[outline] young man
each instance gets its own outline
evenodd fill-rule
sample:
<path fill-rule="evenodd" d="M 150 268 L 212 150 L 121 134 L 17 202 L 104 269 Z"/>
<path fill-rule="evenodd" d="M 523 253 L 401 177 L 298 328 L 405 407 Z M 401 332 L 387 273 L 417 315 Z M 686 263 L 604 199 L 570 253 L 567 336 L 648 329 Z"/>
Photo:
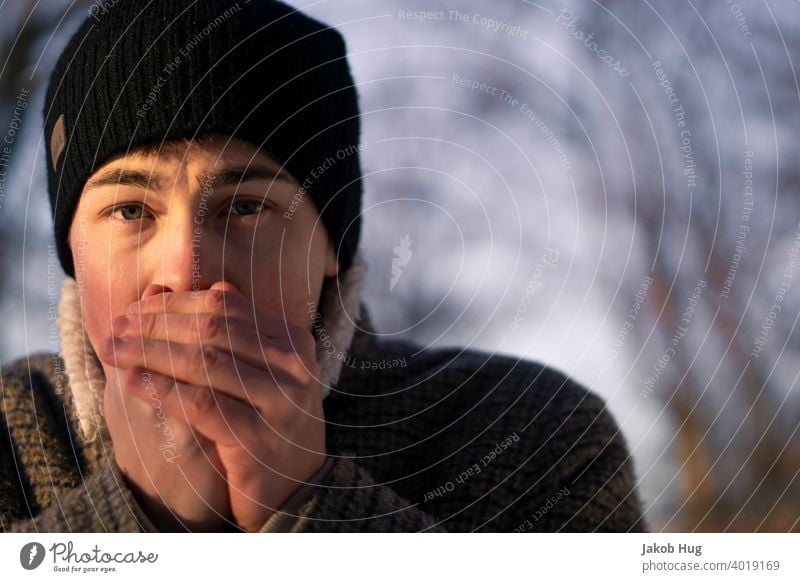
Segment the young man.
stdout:
<path fill-rule="evenodd" d="M 66 278 L 60 306 L 61 354 L 37 354 L 4 367 L 0 438 L 0 517 L 9 531 L 641 531 L 644 527 L 629 453 L 614 421 L 600 399 L 557 372 L 536 364 L 469 350 L 423 350 L 407 342 L 378 340 L 359 294 L 367 266 L 358 250 L 361 190 L 358 105 L 343 40 L 337 32 L 279 2 L 263 0 L 235 3 L 218 0 L 140 2 L 121 0 L 95 9 L 71 40 L 52 74 L 45 105 L 45 136 L 55 239 Z"/>

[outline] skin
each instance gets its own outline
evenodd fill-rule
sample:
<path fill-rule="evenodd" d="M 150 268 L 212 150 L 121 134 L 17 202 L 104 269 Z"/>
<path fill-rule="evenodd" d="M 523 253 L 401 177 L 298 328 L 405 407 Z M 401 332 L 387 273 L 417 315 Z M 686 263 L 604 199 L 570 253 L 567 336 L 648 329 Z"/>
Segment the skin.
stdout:
<path fill-rule="evenodd" d="M 300 191 L 297 181 L 263 152 L 242 141 L 213 134 L 195 142 L 176 142 L 160 152 L 133 151 L 108 161 L 89 177 L 79 201 L 69 235 L 87 336 L 105 371 L 104 413 L 114 447 L 115 460 L 143 510 L 161 531 L 222 531 L 236 528 L 256 532 L 290 494 L 317 472 L 325 462 L 325 432 L 314 337 L 307 302 L 318 303 L 324 278 L 336 276 L 340 266 L 312 201 Z M 279 178 L 255 177 L 227 184 L 202 178 L 228 167 L 266 168 Z M 139 172 L 147 179 L 144 184 L 114 178 L 100 184 L 110 171 Z M 295 196 L 303 196 L 289 219 L 284 215 Z"/>

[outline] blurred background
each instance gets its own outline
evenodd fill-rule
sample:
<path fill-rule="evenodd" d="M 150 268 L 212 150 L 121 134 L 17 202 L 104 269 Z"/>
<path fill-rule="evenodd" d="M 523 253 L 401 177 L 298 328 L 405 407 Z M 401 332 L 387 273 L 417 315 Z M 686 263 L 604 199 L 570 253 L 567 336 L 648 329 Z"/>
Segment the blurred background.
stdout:
<path fill-rule="evenodd" d="M 787 0 L 694 2 L 595 2 L 331 0 L 289 3 L 338 28 L 346 38 L 363 111 L 364 222 L 362 243 L 370 268 L 364 297 L 378 332 L 435 346 L 460 345 L 536 360 L 557 367 L 605 398 L 631 448 L 649 522 L 654 531 L 800 531 L 800 334 L 795 332 L 800 314 L 800 61 L 800 4 Z M 6 0 L 0 3 L 0 143 L 0 363 L 40 350 L 59 350 L 54 318 L 63 275 L 54 252 L 45 177 L 41 110 L 46 79 L 67 39 L 96 2 L 77 0 Z"/>

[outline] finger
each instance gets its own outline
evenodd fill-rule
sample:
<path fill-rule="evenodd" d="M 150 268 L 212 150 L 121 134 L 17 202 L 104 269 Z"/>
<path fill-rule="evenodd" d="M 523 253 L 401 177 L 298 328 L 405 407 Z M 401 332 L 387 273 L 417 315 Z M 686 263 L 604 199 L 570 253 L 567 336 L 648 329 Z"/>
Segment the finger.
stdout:
<path fill-rule="evenodd" d="M 239 289 L 233 284 L 227 281 L 218 281 L 213 283 L 209 288 L 213 290 L 218 290 L 227 291 L 233 293 L 238 294 L 243 296 Z"/>
<path fill-rule="evenodd" d="M 305 365 L 296 354 L 282 354 L 266 364 L 266 369 L 255 367 L 232 354 L 210 345 L 187 344 L 143 338 L 113 338 L 113 343 L 106 342 L 101 350 L 100 358 L 111 366 L 123 368 L 141 367 L 187 383 L 212 387 L 252 405 L 266 410 L 275 403 L 286 399 L 286 395 L 295 391 L 298 384 L 304 385 L 309 383 L 310 372 L 305 371 Z"/>
<path fill-rule="evenodd" d="M 255 433 L 252 429 L 244 428 L 264 425 L 264 421 L 253 407 L 210 388 L 182 382 L 150 370 L 143 370 L 136 380 L 126 383 L 126 388 L 134 395 L 141 399 L 149 401 L 158 400 L 159 405 L 167 416 L 185 420 L 200 436 L 226 446 L 247 446 L 240 437 L 250 440 Z"/>
<path fill-rule="evenodd" d="M 254 366 L 264 368 L 268 361 L 277 361 L 286 354 L 292 354 L 296 351 L 287 338 L 272 338 L 262 337 L 252 325 L 232 317 L 211 313 L 135 313 L 128 315 L 119 316 L 113 320 L 112 333 L 115 337 L 135 339 L 140 338 L 169 341 L 186 344 L 210 345 L 237 355 Z M 313 361 L 312 353 L 304 352 L 309 364 Z"/>
<path fill-rule="evenodd" d="M 230 316 L 243 321 L 255 321 L 256 330 L 265 337 L 274 338 L 289 338 L 296 350 L 314 347 L 309 353 L 314 353 L 316 342 L 310 331 L 273 314 L 264 312 L 256 308 L 254 304 L 240 293 L 231 291 L 230 287 L 217 288 L 213 288 L 202 291 L 192 291 L 161 293 L 133 303 L 129 306 L 128 313 L 148 313 L 163 312 L 186 313 L 212 313 Z M 313 346 L 308 345 L 313 341 Z"/>

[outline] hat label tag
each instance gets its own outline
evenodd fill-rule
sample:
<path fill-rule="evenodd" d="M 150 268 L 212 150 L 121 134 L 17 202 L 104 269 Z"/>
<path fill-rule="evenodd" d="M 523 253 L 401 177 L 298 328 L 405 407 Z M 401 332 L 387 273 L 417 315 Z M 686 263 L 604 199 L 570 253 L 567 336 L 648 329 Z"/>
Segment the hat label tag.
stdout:
<path fill-rule="evenodd" d="M 50 147 L 53 166 L 54 171 L 56 172 L 58 160 L 64 149 L 65 145 L 65 118 L 63 112 L 58 118 L 54 126 L 50 142 Z"/>

